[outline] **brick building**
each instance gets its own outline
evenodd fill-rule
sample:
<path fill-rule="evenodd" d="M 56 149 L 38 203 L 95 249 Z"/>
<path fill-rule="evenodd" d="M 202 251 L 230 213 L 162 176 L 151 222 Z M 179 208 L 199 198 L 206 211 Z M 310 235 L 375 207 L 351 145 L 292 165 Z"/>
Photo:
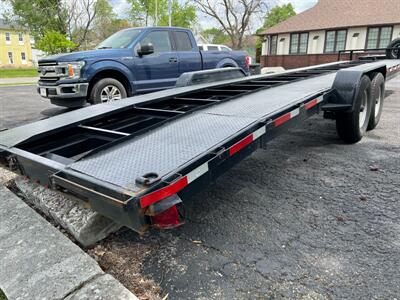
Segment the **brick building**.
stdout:
<path fill-rule="evenodd" d="M 393 39 L 400 38 L 400 0 L 320 0 L 315 6 L 295 16 L 268 29 L 260 34 L 264 40 L 260 61 L 263 66 L 271 67 L 282 66 L 286 69 L 336 61 L 340 50 L 385 48 Z M 344 58 L 349 57 L 345 53 Z"/>

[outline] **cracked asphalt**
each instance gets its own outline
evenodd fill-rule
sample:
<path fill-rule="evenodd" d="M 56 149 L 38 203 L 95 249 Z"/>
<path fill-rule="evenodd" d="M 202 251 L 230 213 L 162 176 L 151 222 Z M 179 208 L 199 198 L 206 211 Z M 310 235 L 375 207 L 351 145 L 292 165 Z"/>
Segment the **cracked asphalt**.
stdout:
<path fill-rule="evenodd" d="M 336 135 L 334 122 L 316 116 L 270 143 L 266 150 L 259 150 L 219 178 L 213 185 L 184 203 L 188 219 L 186 224 L 178 229 L 167 231 L 152 231 L 142 238 L 133 233 L 119 234 L 118 239 L 133 247 L 139 243 L 149 245 L 152 250 L 143 263 L 142 272 L 148 277 L 158 282 L 170 299 L 399 299 L 400 290 L 400 76 L 388 83 L 383 115 L 378 128 L 371 132 L 359 143 L 352 145 L 343 144 Z M 16 117 L 8 117 L 3 126 L 9 127 L 63 111 L 47 103 L 39 105 L 32 104 L 36 99 L 26 96 L 33 87 L 17 87 L 25 91 L 20 98 L 7 94 L 18 102 L 4 105 L 4 86 L 0 89 L 1 101 L 1 118 L 13 111 Z M 27 102 L 25 112 L 15 111 L 15 104 Z"/>

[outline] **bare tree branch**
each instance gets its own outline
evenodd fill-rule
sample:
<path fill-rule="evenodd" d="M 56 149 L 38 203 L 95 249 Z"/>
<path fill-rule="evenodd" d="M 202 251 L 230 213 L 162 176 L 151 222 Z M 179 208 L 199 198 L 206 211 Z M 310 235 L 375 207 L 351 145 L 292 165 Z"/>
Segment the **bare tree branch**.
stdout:
<path fill-rule="evenodd" d="M 238 49 L 243 48 L 243 41 L 251 26 L 252 17 L 253 18 L 260 14 L 265 14 L 265 10 L 268 6 L 268 0 L 193 0 L 201 12 L 215 20 L 230 37 L 233 48 Z"/>

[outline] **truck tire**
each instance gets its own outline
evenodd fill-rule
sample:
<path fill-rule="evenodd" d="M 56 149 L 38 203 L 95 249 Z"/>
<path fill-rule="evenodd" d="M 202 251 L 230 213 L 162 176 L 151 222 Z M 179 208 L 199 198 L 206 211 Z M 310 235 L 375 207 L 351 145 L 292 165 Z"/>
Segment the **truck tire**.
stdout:
<path fill-rule="evenodd" d="M 354 108 L 352 112 L 348 112 L 338 113 L 336 116 L 336 126 L 337 132 L 340 138 L 347 143 L 356 143 L 360 141 L 365 133 L 367 129 L 369 122 L 371 111 L 371 81 L 368 76 L 364 75 L 360 80 L 358 84 L 357 93 L 353 99 L 354 103 Z"/>
<path fill-rule="evenodd" d="M 372 101 L 371 110 L 371 114 L 368 125 L 367 130 L 373 130 L 378 125 L 382 113 L 384 97 L 385 97 L 385 80 L 384 76 L 380 73 L 375 73 L 371 82 L 371 97 Z"/>
<path fill-rule="evenodd" d="M 95 83 L 91 91 L 90 100 L 92 104 L 97 104 L 115 101 L 122 99 L 127 97 L 127 93 L 125 88 L 121 82 L 113 78 L 103 78 Z"/>
<path fill-rule="evenodd" d="M 400 58 L 400 38 L 398 38 L 394 40 L 388 45 L 386 52 L 386 57 L 389 59 L 393 59 Z M 396 49 L 391 49 L 394 48 Z"/>

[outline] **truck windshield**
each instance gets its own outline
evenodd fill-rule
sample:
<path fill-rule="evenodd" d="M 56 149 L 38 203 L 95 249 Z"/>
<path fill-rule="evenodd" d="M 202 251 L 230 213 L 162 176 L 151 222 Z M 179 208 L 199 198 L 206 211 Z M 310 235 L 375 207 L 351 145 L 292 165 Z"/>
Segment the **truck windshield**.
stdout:
<path fill-rule="evenodd" d="M 117 32 L 109 37 L 98 45 L 95 49 L 112 49 L 123 48 L 127 48 L 137 36 L 141 33 L 141 29 L 127 29 L 129 30 L 124 30 Z"/>

